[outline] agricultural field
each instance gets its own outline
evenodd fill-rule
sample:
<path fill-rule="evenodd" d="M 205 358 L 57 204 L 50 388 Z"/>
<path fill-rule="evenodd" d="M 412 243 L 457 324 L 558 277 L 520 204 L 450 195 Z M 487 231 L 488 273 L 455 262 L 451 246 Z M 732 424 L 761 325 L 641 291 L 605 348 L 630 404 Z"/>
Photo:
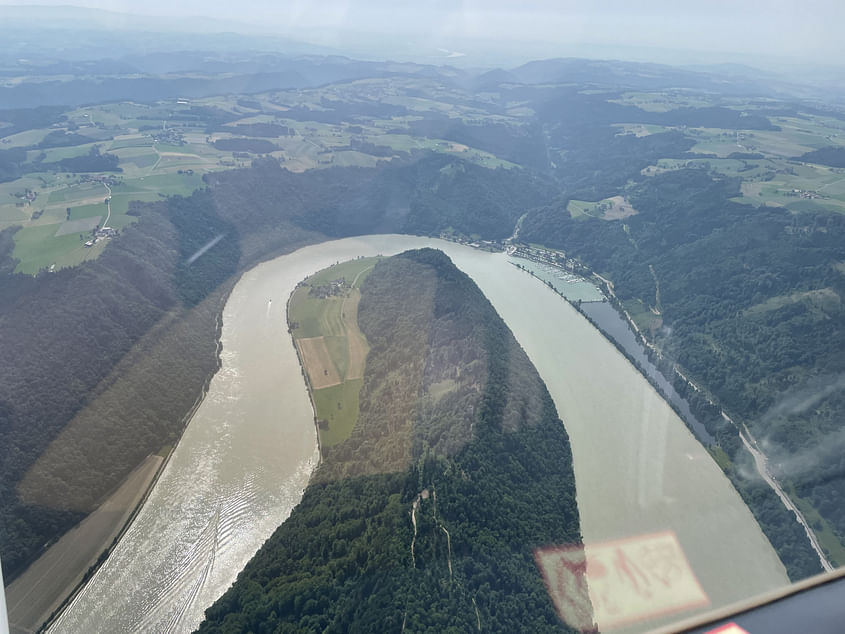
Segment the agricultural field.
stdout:
<path fill-rule="evenodd" d="M 609 99 L 610 102 L 624 105 L 637 107 L 648 112 L 666 112 L 676 108 L 689 107 L 705 107 L 713 105 L 712 101 L 702 94 L 684 90 L 671 91 L 656 92 L 625 92 L 616 99 Z"/>
<path fill-rule="evenodd" d="M 38 180 L 28 178 L 0 185 L 0 196 L 4 192 L 16 201 L 18 193 L 27 189 L 38 192 L 37 198 L 20 206 L 13 203 L 0 205 L 0 228 L 20 224 L 24 226 L 15 235 L 16 246 L 13 255 L 19 260 L 17 271 L 33 275 L 43 269 L 53 270 L 75 265 L 98 256 L 108 240 L 107 236 L 92 246 L 85 246 L 108 216 L 108 227 L 119 230 L 135 220 L 127 214 L 131 200 L 151 202 L 167 195 L 188 195 L 203 185 L 199 173 L 161 173 L 131 178 L 120 175 L 58 175 L 42 174 Z M 79 223 L 83 219 L 94 219 L 91 223 Z M 105 202 L 110 196 L 110 214 Z M 24 190 L 14 189 L 23 186 Z"/>
<path fill-rule="evenodd" d="M 696 141 L 686 159 L 661 159 L 641 171 L 644 176 L 652 176 L 669 171 L 693 168 L 706 170 L 714 174 L 741 179 L 740 195 L 732 199 L 737 202 L 754 206 L 766 205 L 784 207 L 795 213 L 818 211 L 845 213 L 845 169 L 801 161 L 799 157 L 810 151 L 832 147 L 845 147 L 845 121 L 827 116 L 802 113 L 801 117 L 769 116 L 770 121 L 780 130 L 731 130 L 715 128 L 684 128 L 683 133 Z M 629 134 L 656 133 L 644 129 L 650 126 L 627 124 L 620 126 L 621 131 Z M 698 153 L 702 158 L 693 158 Z"/>
<path fill-rule="evenodd" d="M 639 213 L 633 207 L 627 199 L 621 196 L 617 196 L 594 202 L 583 201 L 577 200 L 570 200 L 567 206 L 567 210 L 573 219 L 592 217 L 604 220 L 620 220 Z"/>
<path fill-rule="evenodd" d="M 845 122 L 825 116 L 807 115 L 807 119 L 794 117 L 769 117 L 772 124 L 779 127 L 779 130 L 730 130 L 718 128 L 685 128 L 684 133 L 697 141 L 690 152 L 702 154 L 712 154 L 723 159 L 734 153 L 756 153 L 772 159 L 786 159 L 796 157 L 813 150 L 831 146 L 845 146 Z"/>
<path fill-rule="evenodd" d="M 66 114 L 67 132 L 92 141 L 69 146 L 27 150 L 27 159 L 35 170 L 66 159 L 88 155 L 94 147 L 100 152 L 118 157 L 118 172 L 77 173 L 48 169 L 32 172 L 16 180 L 0 184 L 0 230 L 13 226 L 21 226 L 15 236 L 16 247 L 13 255 L 19 261 L 17 270 L 29 274 L 75 265 L 98 256 L 106 245 L 99 242 L 86 247 L 108 215 L 108 226 L 118 231 L 135 220 L 127 214 L 131 200 L 149 202 L 171 195 L 189 195 L 202 185 L 202 174 L 244 163 L 232 160 L 231 154 L 218 151 L 208 144 L 202 126 L 168 128 L 168 121 L 175 111 L 173 104 L 150 107 L 126 103 L 93 106 L 71 111 Z M 19 133 L 3 139 L 3 147 L 29 147 L 42 141 L 47 134 L 56 130 L 41 129 Z M 75 225 L 69 224 L 82 218 L 97 218 L 97 223 Z M 105 202 L 111 196 L 109 215 Z M 102 236 L 102 242 L 108 242 L 108 236 Z"/>
<path fill-rule="evenodd" d="M 704 158 L 700 159 L 661 159 L 655 164 L 644 169 L 642 173 L 648 177 L 668 171 L 689 168 L 703 169 L 724 176 L 741 178 L 740 194 L 734 201 L 755 206 L 766 205 L 781 206 L 795 212 L 810 211 L 828 211 L 845 213 L 845 169 L 781 159 L 733 159 Z"/>
<path fill-rule="evenodd" d="M 232 95 L 144 104 L 128 102 L 79 107 L 66 112 L 61 122 L 0 138 L 0 149 L 25 148 L 30 172 L 13 181 L 0 184 L 0 229 L 19 225 L 14 256 L 19 262 L 17 271 L 32 274 L 78 264 L 101 253 L 100 243 L 86 247 L 102 225 L 66 225 L 82 218 L 106 218 L 105 200 L 111 187 L 110 227 L 119 231 L 135 220 L 127 214 L 131 200 L 148 202 L 172 195 L 188 195 L 203 185 L 202 176 L 210 172 L 246 166 L 259 155 L 271 156 L 292 173 L 331 167 L 370 167 L 420 151 L 449 154 L 485 167 L 515 169 L 507 141 L 497 140 L 487 149 L 472 146 L 472 126 L 488 125 L 517 131 L 535 113 L 518 101 L 501 104 L 498 93 L 482 93 L 467 101 L 456 88 L 423 79 L 364 79 L 307 90 L 273 91 L 247 97 Z M 734 200 L 755 206 L 778 205 L 797 213 L 816 210 L 845 212 L 845 170 L 795 160 L 806 152 L 827 147 L 845 147 L 845 121 L 830 115 L 785 111 L 766 101 L 720 97 L 687 90 L 655 92 L 625 92 L 610 101 L 639 108 L 653 117 L 674 109 L 718 106 L 750 115 L 764 114 L 779 130 L 740 130 L 624 121 L 614 124 L 620 135 L 650 136 L 677 129 L 695 142 L 684 158 L 661 158 L 641 172 L 644 176 L 693 167 L 742 180 L 741 194 Z M 624 200 L 570 201 L 571 217 L 597 216 L 611 221 L 636 213 Z M 76 173 L 55 167 L 82 161 L 94 152 L 117 157 L 117 172 Z M 438 138 L 439 133 L 448 136 L 453 122 L 470 140 Z"/>
<path fill-rule="evenodd" d="M 373 267 L 378 258 L 363 258 L 339 264 L 319 272 L 302 282 L 292 295 L 288 310 L 288 320 L 301 362 L 306 373 L 314 404 L 320 432 L 321 447 L 327 448 L 344 441 L 351 434 L 358 417 L 360 392 L 368 345 L 358 326 L 357 318 L 361 284 Z"/>
<path fill-rule="evenodd" d="M 418 150 L 450 154 L 488 168 L 518 168 L 516 164 L 489 151 L 424 134 L 412 126 L 426 116 L 447 116 L 456 121 L 517 126 L 532 113 L 495 114 L 483 108 L 483 96 L 473 105 L 465 105 L 456 90 L 430 81 L 371 79 L 307 90 L 279 91 L 246 97 L 231 95 L 192 100 L 172 100 L 149 104 L 126 102 L 79 107 L 65 113 L 61 122 L 0 138 L 0 149 L 25 148 L 27 173 L 13 181 L 0 183 L 0 230 L 19 225 L 14 256 L 19 262 L 17 271 L 32 274 L 73 266 L 98 255 L 104 246 L 85 246 L 103 225 L 82 228 L 73 238 L 64 223 L 84 217 L 107 217 L 105 202 L 111 186 L 111 213 L 107 225 L 118 231 L 135 220 L 126 214 L 132 200 L 147 202 L 171 195 L 189 195 L 202 185 L 202 176 L 210 172 L 247 166 L 259 155 L 271 156 L 292 172 L 331 167 L 371 167 Z M 78 173 L 62 167 L 62 161 L 83 161 L 94 152 L 117 158 L 117 171 Z M 425 81 L 425 98 L 418 96 Z M 99 236 L 106 243 L 110 236 Z"/>

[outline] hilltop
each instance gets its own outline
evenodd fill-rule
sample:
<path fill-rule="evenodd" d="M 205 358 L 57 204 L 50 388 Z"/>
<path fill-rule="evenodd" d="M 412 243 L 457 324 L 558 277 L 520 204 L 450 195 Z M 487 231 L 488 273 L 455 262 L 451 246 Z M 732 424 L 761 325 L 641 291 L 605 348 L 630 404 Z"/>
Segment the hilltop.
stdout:
<path fill-rule="evenodd" d="M 328 451 L 298 506 L 243 571 L 235 585 L 210 609 L 199 632 L 292 628 L 313 631 L 364 631 L 407 628 L 411 631 L 471 631 L 480 624 L 490 631 L 564 631 L 534 563 L 533 549 L 551 544 L 580 547 L 581 541 L 568 437 L 542 380 L 515 339 L 478 288 L 440 252 L 425 248 L 378 261 L 362 285 L 358 322 L 370 345 L 360 398 L 360 415 L 349 437 Z"/>

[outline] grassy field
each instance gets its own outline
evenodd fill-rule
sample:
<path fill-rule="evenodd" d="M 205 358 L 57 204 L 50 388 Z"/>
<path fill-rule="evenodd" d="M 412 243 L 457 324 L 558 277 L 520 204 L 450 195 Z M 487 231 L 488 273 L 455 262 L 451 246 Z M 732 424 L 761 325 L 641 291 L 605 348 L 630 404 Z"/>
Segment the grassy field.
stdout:
<path fill-rule="evenodd" d="M 617 196 L 594 202 L 575 200 L 570 200 L 567 206 L 567 210 L 573 219 L 592 217 L 607 220 L 619 220 L 638 213 L 624 197 L 620 196 Z"/>
<path fill-rule="evenodd" d="M 357 313 L 361 284 L 378 258 L 364 258 L 337 264 L 310 277 L 296 289 L 289 304 L 288 319 L 311 388 L 320 430 L 321 447 L 330 447 L 344 441 L 351 433 L 358 416 L 358 401 L 368 347 L 365 338 L 358 327 Z M 326 296 L 326 288 L 331 288 L 331 294 Z"/>
<path fill-rule="evenodd" d="M 819 116 L 808 116 L 807 119 L 790 117 L 771 117 L 772 124 L 779 126 L 781 130 L 728 130 L 716 128 L 689 128 L 684 132 L 696 140 L 696 144 L 691 151 L 697 153 L 715 154 L 720 157 L 725 157 L 734 152 L 757 153 L 763 154 L 767 158 L 789 158 L 798 156 L 806 152 L 828 146 L 845 146 L 845 126 L 841 121 Z"/>
<path fill-rule="evenodd" d="M 0 205 L 0 223 L 7 219 L 7 225 L 20 224 L 25 225 L 16 233 L 14 257 L 19 260 L 16 271 L 32 274 L 54 265 L 56 269 L 75 265 L 98 256 L 102 252 L 107 240 L 91 248 L 84 247 L 84 242 L 90 239 L 90 231 L 68 235 L 56 235 L 66 220 L 98 217 L 105 219 L 107 209 L 104 202 L 109 190 L 101 183 L 86 181 L 74 176 L 69 183 L 63 179 L 56 179 L 52 187 L 38 197 L 35 202 L 22 208 L 11 205 Z M 189 195 L 202 185 L 202 176 L 195 174 L 163 173 L 120 180 L 112 188 L 110 227 L 120 230 L 136 220 L 127 214 L 131 200 L 151 202 L 165 195 Z M 38 218 L 31 217 L 35 211 L 41 212 Z"/>
<path fill-rule="evenodd" d="M 845 169 L 829 167 L 805 163 L 781 162 L 781 168 L 764 180 L 744 180 L 741 187 L 743 198 L 742 202 L 755 205 L 765 204 L 785 207 L 796 212 L 816 210 L 825 210 L 841 213 L 845 212 Z"/>
<path fill-rule="evenodd" d="M 838 310 L 841 301 L 836 291 L 832 287 L 813 290 L 771 297 L 764 302 L 750 306 L 742 311 L 743 316 L 754 316 L 779 309 L 795 303 L 805 303 L 816 312 L 824 315 L 824 313 Z"/>
<path fill-rule="evenodd" d="M 4 137 L 2 148 L 5 149 L 16 147 L 26 147 L 40 143 L 51 130 L 48 128 L 41 128 L 28 130 Z"/>
<path fill-rule="evenodd" d="M 845 123 L 825 116 L 807 115 L 806 118 L 786 117 L 770 117 L 781 130 L 728 130 L 712 128 L 687 128 L 683 132 L 697 141 L 690 152 L 705 155 L 700 158 L 661 159 L 641 172 L 649 177 L 668 171 L 692 168 L 708 170 L 712 173 L 741 179 L 741 195 L 732 200 L 757 207 L 764 205 L 784 207 L 795 213 L 810 212 L 824 212 L 845 213 L 845 169 L 831 167 L 799 161 L 795 158 L 814 149 L 845 145 Z M 574 206 L 570 211 L 575 217 L 584 213 L 591 215 L 590 208 Z M 726 158 L 734 153 L 760 155 L 756 158 Z M 622 126 L 625 130 L 636 133 L 635 126 Z"/>
<path fill-rule="evenodd" d="M 359 395 L 363 379 L 353 379 L 334 386 L 314 391 L 314 399 L 319 418 L 326 423 L 320 427 L 320 438 L 322 447 L 330 447 L 341 443 L 349 437 L 357 421 L 359 410 Z"/>
<path fill-rule="evenodd" d="M 793 500 L 812 528 L 822 548 L 828 556 L 834 566 L 840 566 L 845 565 L 845 547 L 838 539 L 830 526 L 826 521 L 811 504 L 804 499 L 798 496 L 793 487 L 788 487 L 788 496 Z"/>
<path fill-rule="evenodd" d="M 654 328 L 659 327 L 662 322 L 661 318 L 649 309 L 642 301 L 636 299 L 623 302 L 623 306 L 641 331 L 646 332 Z"/>
<path fill-rule="evenodd" d="M 243 136 L 240 124 L 270 123 L 293 130 L 293 134 L 267 139 L 279 148 L 269 154 L 293 172 L 332 167 L 372 167 L 393 157 L 372 155 L 350 147 L 355 139 L 401 152 L 420 150 L 446 153 L 488 168 L 517 166 L 491 153 L 449 141 L 403 134 L 413 120 L 436 113 L 459 119 L 519 125 L 524 113 L 495 114 L 457 97 L 460 91 L 425 79 L 370 79 L 306 90 L 279 91 L 250 96 L 246 103 L 240 95 L 225 95 L 193 100 L 189 104 L 166 100 L 153 104 L 126 102 L 85 106 L 66 111 L 64 129 L 86 139 L 80 145 L 44 149 L 42 160 L 48 163 L 85 154 L 95 145 L 119 158 L 120 173 L 113 175 L 120 188 L 113 188 L 111 227 L 119 230 L 135 220 L 125 215 L 131 200 L 154 201 L 161 196 L 188 195 L 202 185 L 202 175 L 213 171 L 248 166 L 256 154 L 225 152 L 214 147 L 215 140 Z M 21 225 L 14 257 L 20 261 L 17 271 L 29 273 L 75 265 L 102 251 L 81 252 L 71 240 L 56 241 L 48 230 L 33 231 L 34 227 L 65 222 L 69 207 L 71 219 L 94 211 L 77 209 L 98 203 L 108 194 L 102 186 L 90 180 L 103 180 L 108 174 L 31 173 L 11 183 L 0 183 L 0 229 Z M 347 122 L 325 123 L 285 117 L 290 108 L 325 110 L 325 99 L 390 104 L 407 108 L 408 115 L 385 117 L 354 117 Z M 59 127 L 28 130 L 3 138 L 3 147 L 32 147 Z M 196 112 L 216 109 L 225 123 L 217 125 L 198 119 Z M 42 154 L 42 150 L 30 149 L 27 156 L 30 163 Z M 35 199 L 25 199 L 26 190 L 37 193 Z"/>
<path fill-rule="evenodd" d="M 83 234 L 85 238 L 80 238 L 79 234 L 75 233 L 59 236 L 55 235 L 61 224 L 28 227 L 17 232 L 15 236 L 15 251 L 16 257 L 21 257 L 16 270 L 28 274 L 34 274 L 46 266 L 51 266 L 55 264 L 56 269 L 74 265 L 95 257 L 100 254 L 106 243 L 100 243 L 94 247 L 86 248 L 83 243 L 89 238 L 91 234 Z"/>
<path fill-rule="evenodd" d="M 627 92 L 616 98 L 609 101 L 624 105 L 637 107 L 643 110 L 651 112 L 666 112 L 677 108 L 688 107 L 704 107 L 712 105 L 711 101 L 701 94 L 681 90 L 673 91 L 669 90 L 657 93 L 653 92 Z"/>
<path fill-rule="evenodd" d="M 64 221 L 90 217 L 105 217 L 107 212 L 104 202 L 109 189 L 101 182 L 77 175 L 38 173 L 0 186 L 0 229 L 15 225 L 24 226 L 16 235 L 16 246 L 13 254 L 19 261 L 17 271 L 32 274 L 53 265 L 58 268 L 76 265 L 100 254 L 103 248 L 86 249 L 83 245 L 90 237 L 90 231 L 83 238 L 57 235 Z M 138 170 L 138 164 L 128 166 L 122 159 L 121 164 L 127 166 L 124 173 L 110 176 L 112 194 L 109 226 L 119 230 L 136 220 L 127 214 L 131 200 L 150 202 L 169 195 L 189 195 L 202 185 L 202 169 L 197 169 L 191 174 L 165 168 Z M 28 190 L 39 192 L 36 199 L 19 207 L 17 203 L 22 200 L 15 195 Z M 159 154 L 143 155 L 148 162 L 159 160 Z M 135 161 L 137 156 L 129 156 L 127 162 Z"/>
<path fill-rule="evenodd" d="M 203 124 L 187 122 L 178 130 L 186 144 L 157 142 L 153 135 L 171 127 L 174 116 L 192 107 L 169 102 L 155 104 L 113 103 L 72 109 L 66 113 L 69 128 L 76 134 L 89 138 L 90 142 L 68 147 L 45 149 L 43 159 L 47 163 L 85 154 L 95 145 L 118 156 L 121 173 L 85 175 L 49 172 L 32 173 L 14 181 L 0 184 L 0 230 L 17 225 L 23 228 L 17 232 L 14 257 L 19 260 L 18 271 L 28 273 L 76 265 L 101 253 L 103 246 L 84 250 L 77 237 L 54 235 L 65 220 L 106 214 L 105 208 L 99 209 L 108 193 L 101 180 L 113 185 L 110 226 L 119 230 L 135 220 L 126 214 L 131 200 L 152 201 L 168 195 L 189 195 L 202 185 L 202 175 L 237 163 L 231 159 L 231 153 L 221 152 L 206 142 Z M 51 129 L 35 129 L 4 138 L 4 147 L 35 146 Z M 29 150 L 30 161 L 40 154 L 42 150 Z M 28 190 L 37 194 L 31 201 L 23 197 Z"/>

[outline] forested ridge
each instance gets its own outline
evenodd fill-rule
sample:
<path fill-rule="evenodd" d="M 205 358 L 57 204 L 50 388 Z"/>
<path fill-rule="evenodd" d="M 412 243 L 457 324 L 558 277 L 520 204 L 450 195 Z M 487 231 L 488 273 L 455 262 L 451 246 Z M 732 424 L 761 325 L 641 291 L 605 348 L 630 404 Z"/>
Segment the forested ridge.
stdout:
<path fill-rule="evenodd" d="M 782 480 L 815 506 L 845 541 L 845 488 L 842 476 L 843 274 L 845 263 L 842 216 L 738 204 L 739 181 L 697 168 L 645 177 L 640 170 L 662 159 L 691 159 L 695 141 L 682 128 L 640 136 L 621 132 L 618 122 L 776 132 L 768 117 L 724 107 L 675 107 L 656 113 L 612 101 L 625 91 L 669 80 L 658 71 L 622 73 L 613 65 L 557 61 L 565 86 L 551 85 L 546 62 L 476 79 L 478 90 L 495 85 L 499 100 L 467 94 L 464 102 L 499 117 L 514 103 L 532 112 L 523 125 L 505 125 L 495 118 L 470 121 L 427 112 L 411 122 L 411 130 L 486 150 L 519 164 L 519 169 L 488 169 L 455 155 L 402 150 L 375 168 L 328 168 L 294 175 L 272 158 L 257 159 L 250 168 L 209 174 L 204 191 L 131 208 L 138 221 L 113 239 L 100 258 L 72 269 L 30 277 L 14 273 L 12 230 L 0 232 L 0 395 L 0 433 L 4 440 L 0 470 L 0 551 L 7 583 L 48 543 L 88 512 L 148 453 L 164 451 L 179 438 L 185 418 L 217 366 L 216 342 L 222 306 L 237 276 L 258 262 L 326 238 L 381 232 L 436 234 L 446 231 L 481 239 L 506 239 L 524 214 L 520 239 L 561 249 L 612 280 L 622 301 L 638 299 L 659 311 L 662 325 L 647 334 L 706 391 L 701 394 L 678 383 L 727 456 L 722 462 L 795 578 L 817 570 L 814 556 L 798 525 L 769 489 L 750 478 L 735 429 L 722 420 L 710 397 L 764 441 Z M 426 421 L 447 421 L 420 435 L 415 427 L 385 435 L 393 445 L 374 454 L 350 443 L 315 476 L 315 486 L 337 486 L 340 471 L 362 486 L 394 491 L 383 509 L 407 508 L 407 472 L 372 473 L 368 462 L 389 454 L 395 467 L 419 452 L 459 459 L 449 401 L 417 401 L 415 396 L 391 405 L 432 409 Z M 292 105 L 285 118 L 345 125 L 359 117 L 403 117 L 412 111 L 396 104 L 325 99 L 317 109 Z M 570 200 L 593 201 L 624 194 L 639 213 L 623 220 L 573 219 L 566 209 Z M 62 125 L 64 108 L 4 110 L 5 132 Z M 0 181 L 17 179 L 37 158 L 35 146 L 0 150 Z M 194 106 L 178 117 L 204 123 L 209 131 L 229 129 L 238 116 L 216 107 Z M 48 164 L 49 169 L 107 170 L 117 165 L 108 152 L 97 152 Z M 447 490 L 440 458 L 426 458 L 417 468 L 433 491 Z M 842 152 L 824 147 L 800 158 L 836 165 Z M 271 124 L 254 123 L 236 130 L 257 137 L 282 131 Z M 49 133 L 41 143 L 53 147 L 80 141 L 76 134 Z M 400 387 L 391 381 L 364 387 L 373 399 L 384 390 Z M 421 523 L 433 508 L 433 498 L 420 502 Z M 796 109 L 782 105 L 770 111 L 792 117 Z M 340 74 L 353 78 L 370 71 L 356 67 Z M 434 367 L 417 367 L 421 382 Z M 69 82 L 70 94 L 87 82 Z"/>
<path fill-rule="evenodd" d="M 739 194 L 739 180 L 716 177 L 704 170 L 687 169 L 647 178 L 628 190 L 628 199 L 640 213 L 618 222 L 569 216 L 565 201 L 534 210 L 524 221 L 522 237 L 564 250 L 614 281 L 615 292 L 621 300 L 642 299 L 647 305 L 656 306 L 655 276 L 659 282 L 662 326 L 651 334 L 668 359 L 677 363 L 737 420 L 748 424 L 778 462 L 788 454 L 806 455 L 802 468 L 777 473 L 812 501 L 845 539 L 845 480 L 822 476 L 840 470 L 838 452 L 814 452 L 839 431 L 843 412 L 840 391 L 826 389 L 845 369 L 845 314 L 841 301 L 845 280 L 835 264 L 845 258 L 845 217 L 824 213 L 793 214 L 782 208 L 746 206 L 729 200 Z M 746 467 L 741 478 L 738 466 L 727 469 L 795 578 L 819 568 L 800 529 L 772 492 L 753 478 L 735 429 L 697 394 L 678 383 L 728 456 Z M 782 404 L 793 393 L 805 396 L 805 401 Z"/>
<path fill-rule="evenodd" d="M 292 174 L 271 159 L 255 161 L 254 167 L 209 175 L 206 190 L 152 204 L 135 204 L 130 211 L 139 221 L 113 240 L 100 258 L 74 268 L 34 277 L 14 273 L 12 229 L 0 233 L 3 274 L 0 280 L 0 354 L 6 361 L 0 369 L 0 428 L 5 444 L 0 469 L 0 554 L 7 583 L 52 539 L 58 537 L 97 505 L 143 458 L 177 442 L 186 416 L 217 367 L 216 344 L 220 310 L 237 275 L 260 261 L 326 238 L 377 232 L 437 232 L 451 225 L 489 238 L 508 235 L 522 208 L 551 198 L 549 183 L 521 171 L 489 170 L 449 157 L 423 154 L 375 169 L 347 168 Z M 478 196 L 489 202 L 490 216 L 462 217 L 464 205 Z"/>
<path fill-rule="evenodd" d="M 208 610 L 200 632 L 336 632 L 359 631 L 458 632 L 475 631 L 480 623 L 485 631 L 564 631 L 533 560 L 533 550 L 540 546 L 581 544 L 569 443 L 547 390 L 525 354 L 482 293 L 440 251 L 411 251 L 379 262 L 363 284 L 358 323 L 371 345 L 366 365 L 358 422 L 350 438 L 327 454 L 299 504 L 239 576 L 234 586 Z"/>

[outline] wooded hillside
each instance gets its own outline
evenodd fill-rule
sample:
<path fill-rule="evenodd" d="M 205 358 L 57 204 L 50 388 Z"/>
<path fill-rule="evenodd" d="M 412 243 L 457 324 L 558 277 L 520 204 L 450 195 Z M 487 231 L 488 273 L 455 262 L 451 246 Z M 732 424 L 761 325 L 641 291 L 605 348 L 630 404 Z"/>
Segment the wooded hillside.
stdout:
<path fill-rule="evenodd" d="M 378 263 L 363 285 L 358 321 L 372 347 L 367 359 L 359 420 L 350 438 L 330 452 L 315 474 L 299 505 L 242 572 L 234 586 L 209 610 L 200 632 L 352 631 L 466 632 L 477 629 L 479 621 L 485 631 L 563 631 L 533 558 L 534 548 L 549 545 L 579 545 L 581 541 L 568 439 L 547 390 L 525 354 L 482 293 L 438 250 L 410 251 Z"/>

